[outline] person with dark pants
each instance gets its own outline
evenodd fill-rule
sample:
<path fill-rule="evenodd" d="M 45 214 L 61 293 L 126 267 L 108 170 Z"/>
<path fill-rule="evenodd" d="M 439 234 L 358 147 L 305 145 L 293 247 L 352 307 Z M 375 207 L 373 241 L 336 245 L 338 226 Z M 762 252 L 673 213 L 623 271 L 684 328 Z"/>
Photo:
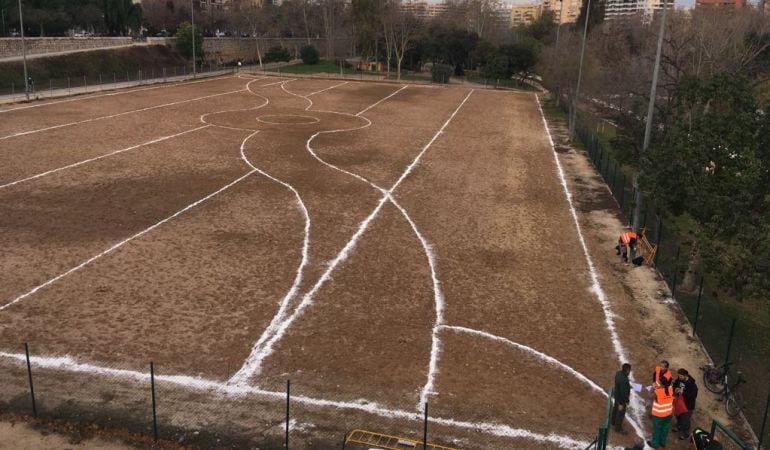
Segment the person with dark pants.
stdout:
<path fill-rule="evenodd" d="M 620 371 L 616 372 L 613 393 L 614 403 L 611 416 L 611 425 L 613 425 L 615 431 L 621 434 L 627 434 L 622 427 L 628 405 L 630 401 L 630 394 L 631 388 L 629 380 L 629 375 L 631 371 L 631 364 L 624 363 Z"/>
<path fill-rule="evenodd" d="M 695 408 L 696 399 L 698 394 L 698 388 L 694 379 L 690 377 L 687 370 L 680 368 L 677 372 L 677 379 L 674 384 L 675 394 L 683 397 L 688 412 L 676 416 L 676 424 L 673 431 L 678 431 L 680 440 L 688 439 L 690 431 L 690 424 L 692 415 Z"/>
<path fill-rule="evenodd" d="M 666 446 L 667 439 L 671 425 L 673 413 L 673 390 L 668 378 L 661 377 L 659 382 L 653 383 L 654 391 L 654 396 L 651 413 L 652 419 L 652 439 L 646 443 L 655 450 Z"/>

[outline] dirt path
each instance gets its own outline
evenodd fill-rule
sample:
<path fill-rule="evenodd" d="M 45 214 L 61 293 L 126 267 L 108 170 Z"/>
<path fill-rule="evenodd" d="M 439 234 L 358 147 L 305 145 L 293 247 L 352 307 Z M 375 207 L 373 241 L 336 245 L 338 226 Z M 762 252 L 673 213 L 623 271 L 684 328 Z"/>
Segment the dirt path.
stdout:
<path fill-rule="evenodd" d="M 70 436 L 50 432 L 43 430 L 38 430 L 26 423 L 14 422 L 0 422 L 0 449 L 17 450 L 49 450 L 53 449 L 66 450 L 84 449 L 95 450 L 126 450 L 136 448 L 119 443 L 105 440 L 98 437 L 81 441 Z"/>

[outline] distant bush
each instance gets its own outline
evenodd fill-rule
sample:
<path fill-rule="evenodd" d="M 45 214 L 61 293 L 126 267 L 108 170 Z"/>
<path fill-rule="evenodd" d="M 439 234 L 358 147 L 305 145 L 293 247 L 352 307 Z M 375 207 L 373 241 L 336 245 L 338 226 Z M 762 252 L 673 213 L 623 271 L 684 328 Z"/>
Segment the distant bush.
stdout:
<path fill-rule="evenodd" d="M 435 83 L 449 83 L 450 78 L 454 71 L 453 67 L 449 65 L 443 64 L 434 64 L 431 70 L 431 81 Z"/>
<path fill-rule="evenodd" d="M 337 67 L 341 66 L 345 69 L 350 69 L 354 66 L 353 65 L 343 58 L 336 58 L 335 60 L 335 64 Z"/>
<path fill-rule="evenodd" d="M 304 64 L 311 65 L 316 65 L 319 61 L 319 55 L 318 51 L 314 47 L 310 45 L 306 45 L 301 48 L 300 53 L 301 58 Z"/>
<path fill-rule="evenodd" d="M 288 50 L 280 46 L 273 46 L 268 49 L 264 56 L 263 61 L 266 63 L 283 61 L 288 62 L 291 60 L 291 56 Z"/>

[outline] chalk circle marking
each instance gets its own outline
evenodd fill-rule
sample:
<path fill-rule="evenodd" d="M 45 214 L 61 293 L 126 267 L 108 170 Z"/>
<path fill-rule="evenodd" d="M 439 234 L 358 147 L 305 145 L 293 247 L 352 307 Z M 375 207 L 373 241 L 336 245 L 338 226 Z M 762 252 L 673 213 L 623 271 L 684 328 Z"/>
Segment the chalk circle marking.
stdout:
<path fill-rule="evenodd" d="M 268 124 L 285 125 L 291 125 L 312 124 L 320 122 L 320 119 L 316 117 L 304 115 L 264 115 L 256 118 L 257 121 Z"/>

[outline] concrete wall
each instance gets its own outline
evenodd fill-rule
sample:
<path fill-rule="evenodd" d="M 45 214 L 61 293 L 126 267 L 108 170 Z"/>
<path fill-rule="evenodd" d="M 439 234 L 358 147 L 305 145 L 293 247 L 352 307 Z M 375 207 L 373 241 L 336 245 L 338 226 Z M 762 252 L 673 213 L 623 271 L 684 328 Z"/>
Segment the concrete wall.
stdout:
<path fill-rule="evenodd" d="M 280 46 L 288 48 L 293 57 L 299 57 L 299 51 L 301 47 L 307 44 L 307 40 L 300 38 L 262 38 L 258 40 L 254 38 L 204 38 L 203 48 L 205 60 L 210 63 L 222 64 L 241 59 L 247 62 L 258 60 L 257 53 L 257 42 L 262 53 L 272 46 Z M 101 49 L 121 46 L 136 45 L 175 45 L 176 38 L 147 38 L 146 42 L 134 41 L 129 37 L 100 37 L 96 38 L 26 38 L 27 55 L 40 55 L 50 53 L 54 53 Z M 0 38 L 0 59 L 22 57 L 21 38 Z M 349 45 L 347 39 L 337 39 L 335 43 L 335 55 L 340 56 L 348 55 Z M 318 50 L 322 57 L 326 56 L 326 39 L 322 38 L 310 39 L 310 43 Z"/>
<path fill-rule="evenodd" d="M 104 37 L 82 38 L 54 37 L 56 38 L 25 38 L 26 47 L 28 55 L 65 52 L 84 50 L 108 48 L 112 47 L 132 45 L 132 37 Z M 0 58 L 5 58 L 18 57 L 22 56 L 21 38 L 0 38 Z"/>

